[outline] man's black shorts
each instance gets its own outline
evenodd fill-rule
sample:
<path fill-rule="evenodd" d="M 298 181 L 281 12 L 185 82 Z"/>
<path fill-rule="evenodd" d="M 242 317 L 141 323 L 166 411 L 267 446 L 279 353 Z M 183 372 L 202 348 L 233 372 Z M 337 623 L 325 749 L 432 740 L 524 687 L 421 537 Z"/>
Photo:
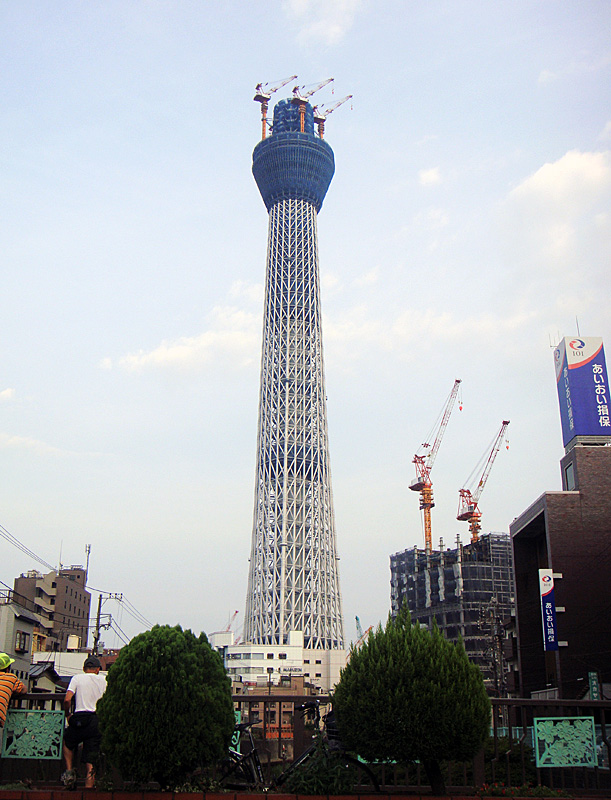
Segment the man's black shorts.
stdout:
<path fill-rule="evenodd" d="M 101 740 L 97 716 L 94 712 L 83 711 L 75 713 L 71 716 L 67 727 L 64 734 L 64 743 L 68 749 L 73 750 L 81 743 L 83 743 L 82 762 L 87 763 L 94 763 L 99 753 Z"/>

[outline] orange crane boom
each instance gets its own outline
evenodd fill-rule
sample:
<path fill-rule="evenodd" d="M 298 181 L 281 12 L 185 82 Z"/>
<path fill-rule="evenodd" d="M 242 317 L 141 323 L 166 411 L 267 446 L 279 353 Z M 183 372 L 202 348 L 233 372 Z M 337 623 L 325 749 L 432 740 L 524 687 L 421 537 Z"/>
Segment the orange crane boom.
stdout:
<path fill-rule="evenodd" d="M 499 431 L 496 436 L 486 462 L 481 476 L 475 489 L 472 494 L 471 489 L 465 488 L 459 490 L 459 503 L 457 516 L 457 520 L 462 521 L 469 521 L 472 543 L 477 543 L 481 529 L 481 520 L 482 514 L 478 504 L 496 457 L 500 448 L 501 442 L 510 423 L 509 420 L 504 420 Z"/>
<path fill-rule="evenodd" d="M 427 442 L 421 444 L 421 449 L 425 449 L 426 453 L 414 455 L 413 461 L 415 465 L 417 477 L 411 482 L 409 488 L 420 493 L 420 508 L 423 513 L 425 544 L 425 551 L 430 554 L 432 547 L 431 510 L 434 505 L 432 485 L 430 474 L 450 418 L 462 379 L 456 379 L 444 407 L 438 427 L 433 429 L 435 436 L 432 446 Z"/>

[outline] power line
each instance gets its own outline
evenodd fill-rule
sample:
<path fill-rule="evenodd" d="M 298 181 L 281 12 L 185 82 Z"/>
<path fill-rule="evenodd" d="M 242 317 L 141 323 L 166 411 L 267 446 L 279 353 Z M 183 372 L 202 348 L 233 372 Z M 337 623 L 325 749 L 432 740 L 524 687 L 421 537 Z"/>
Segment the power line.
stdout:
<path fill-rule="evenodd" d="M 122 594 L 120 595 L 122 596 L 113 598 L 122 604 L 122 607 L 126 613 L 130 615 L 134 620 L 148 629 L 152 628 L 154 623 L 149 620 Z M 100 590 L 87 584 L 86 588 L 91 591 L 99 593 L 100 594 L 111 595 L 114 593 L 104 590 Z"/>
<path fill-rule="evenodd" d="M 4 526 L 0 525 L 0 537 L 5 539 L 9 543 L 34 560 L 53 571 L 55 567 L 47 562 L 36 554 L 6 529 Z"/>
<path fill-rule="evenodd" d="M 133 617 L 144 624 L 149 628 L 153 627 L 153 623 L 152 623 L 128 600 L 123 596 L 123 602 L 126 606 L 126 610 L 128 613 L 133 612 L 132 615 Z"/>
<path fill-rule="evenodd" d="M 124 644 L 129 644 L 129 638 L 114 619 L 111 618 L 110 626 L 115 632 L 123 640 Z"/>

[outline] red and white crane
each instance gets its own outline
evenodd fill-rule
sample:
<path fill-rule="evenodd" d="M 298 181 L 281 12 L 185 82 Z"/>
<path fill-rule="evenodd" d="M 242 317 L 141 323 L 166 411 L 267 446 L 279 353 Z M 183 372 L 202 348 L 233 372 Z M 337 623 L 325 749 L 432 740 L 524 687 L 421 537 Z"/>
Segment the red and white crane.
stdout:
<path fill-rule="evenodd" d="M 229 632 L 233 623 L 239 612 L 237 609 L 236 611 L 234 611 L 230 618 L 228 623 L 226 626 L 223 630 L 223 632 Z"/>
<path fill-rule="evenodd" d="M 425 542 L 425 551 L 430 554 L 432 547 L 431 511 L 434 506 L 432 483 L 430 474 L 433 466 L 460 388 L 461 379 L 456 379 L 452 389 L 445 403 L 441 416 L 433 427 L 431 438 L 434 443 L 424 442 L 420 448 L 420 452 L 414 456 L 413 461 L 415 465 L 417 477 L 411 482 L 409 488 L 420 493 L 420 508 L 423 512 L 423 518 Z M 462 403 L 458 406 L 462 411 Z"/>
<path fill-rule="evenodd" d="M 325 106 L 314 106 L 313 110 L 314 114 L 314 121 L 318 128 L 319 137 L 322 139 L 324 136 L 324 127 L 326 118 L 335 110 L 346 102 L 352 99 L 353 95 L 348 95 L 337 102 L 329 108 Z"/>
<path fill-rule="evenodd" d="M 261 103 L 262 135 L 262 139 L 265 139 L 267 134 L 267 114 L 269 101 L 272 94 L 290 82 L 296 79 L 298 75 L 293 75 L 286 79 L 279 82 L 272 86 L 268 83 L 263 84 L 261 83 L 257 84 L 255 91 L 254 101 Z"/>
<path fill-rule="evenodd" d="M 302 90 L 307 89 L 307 86 L 295 86 L 293 89 L 293 97 L 291 102 L 299 106 L 300 122 L 300 132 L 305 132 L 305 110 L 308 98 L 325 86 L 334 81 L 334 78 L 328 78 L 302 94 Z"/>
<path fill-rule="evenodd" d="M 481 529 L 481 520 L 482 514 L 478 504 L 504 437 L 510 420 L 504 420 L 495 438 L 476 488 L 472 491 L 467 488 L 459 489 L 459 502 L 457 520 L 462 521 L 469 521 L 472 543 L 477 543 Z M 505 447 L 509 447 L 508 440 Z"/>

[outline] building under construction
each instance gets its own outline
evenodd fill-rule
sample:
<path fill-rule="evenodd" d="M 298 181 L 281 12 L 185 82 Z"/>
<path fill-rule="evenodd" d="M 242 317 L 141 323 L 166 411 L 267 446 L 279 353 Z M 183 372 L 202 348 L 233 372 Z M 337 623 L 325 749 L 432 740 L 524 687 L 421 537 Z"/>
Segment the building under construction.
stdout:
<path fill-rule="evenodd" d="M 468 656 L 482 671 L 488 691 L 493 695 L 502 696 L 506 693 L 506 671 L 503 658 L 503 620 L 510 616 L 513 603 L 513 565 L 510 536 L 504 533 L 488 533 L 465 545 L 458 541 L 455 549 L 444 549 L 442 542 L 439 550 L 428 551 L 416 547 L 391 555 L 391 607 L 393 618 L 406 603 L 413 621 L 430 628 L 434 620 L 446 638 L 452 641 L 462 638 Z"/>

